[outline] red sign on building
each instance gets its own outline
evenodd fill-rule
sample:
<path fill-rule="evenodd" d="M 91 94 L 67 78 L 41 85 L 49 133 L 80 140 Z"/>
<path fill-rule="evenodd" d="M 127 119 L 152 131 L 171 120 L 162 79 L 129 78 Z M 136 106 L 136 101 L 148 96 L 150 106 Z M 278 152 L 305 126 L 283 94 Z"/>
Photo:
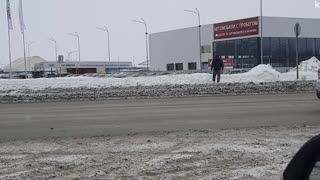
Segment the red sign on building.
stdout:
<path fill-rule="evenodd" d="M 259 17 L 252 17 L 254 18 L 250 18 L 232 21 L 214 24 L 214 39 L 216 40 L 230 38 L 241 37 L 245 36 L 258 35 L 259 33 Z"/>
<path fill-rule="evenodd" d="M 227 68 L 233 68 L 233 64 L 234 60 L 233 58 L 225 58 L 223 59 L 222 59 L 224 63 L 224 67 Z M 213 61 L 214 60 L 210 59 L 208 61 L 208 67 L 211 68 L 211 66 Z"/>
<path fill-rule="evenodd" d="M 234 60 L 233 58 L 226 58 L 224 59 L 223 60 L 225 69 L 226 68 L 233 68 L 233 64 Z"/>

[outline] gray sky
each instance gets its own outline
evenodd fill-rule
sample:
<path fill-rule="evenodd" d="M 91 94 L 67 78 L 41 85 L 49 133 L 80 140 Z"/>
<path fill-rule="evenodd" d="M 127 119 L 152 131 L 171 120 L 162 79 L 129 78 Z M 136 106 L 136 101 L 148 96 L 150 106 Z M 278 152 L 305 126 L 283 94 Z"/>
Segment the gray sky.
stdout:
<path fill-rule="evenodd" d="M 145 41 L 144 29 L 143 25 L 134 23 L 131 20 L 143 17 L 148 22 L 150 33 L 158 32 L 194 26 L 198 23 L 196 16 L 182 11 L 185 9 L 192 9 L 196 7 L 200 10 L 202 17 L 202 24 L 208 24 L 230 20 L 255 16 L 259 16 L 259 0 L 24 0 L 24 17 L 27 28 L 26 33 L 26 41 L 36 41 L 31 50 L 31 55 L 37 55 L 49 60 L 54 60 L 55 56 L 53 43 L 47 39 L 53 37 L 57 39 L 59 54 L 66 55 L 67 51 L 72 51 L 77 49 L 76 39 L 66 34 L 77 31 L 81 39 L 81 46 L 82 60 L 104 60 L 107 56 L 106 36 L 103 31 L 96 30 L 96 27 L 107 25 L 109 27 L 111 36 L 111 54 L 112 60 L 131 61 L 134 55 L 137 62 L 142 62 L 145 58 Z M 315 8 L 315 0 L 264 0 L 264 16 L 296 17 L 320 18 L 320 9 Z M 23 56 L 22 39 L 20 31 L 18 13 L 18 0 L 11 0 L 11 5 L 14 28 L 12 32 L 12 54 L 13 60 Z M 0 64 L 8 64 L 7 22 L 6 19 L 6 0 L 0 0 Z M 75 53 L 73 59 L 78 58 Z"/>

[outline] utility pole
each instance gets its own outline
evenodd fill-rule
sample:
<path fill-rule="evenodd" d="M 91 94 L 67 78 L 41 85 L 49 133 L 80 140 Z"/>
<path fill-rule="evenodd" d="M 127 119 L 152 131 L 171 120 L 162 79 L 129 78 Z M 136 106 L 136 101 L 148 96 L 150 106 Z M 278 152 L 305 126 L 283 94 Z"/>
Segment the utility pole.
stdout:
<path fill-rule="evenodd" d="M 27 63 L 26 54 L 26 50 L 25 43 L 26 45 L 25 40 L 25 34 L 23 30 L 22 32 L 23 40 L 23 44 L 24 58 L 25 72 L 25 76 L 27 73 Z"/>
<path fill-rule="evenodd" d="M 299 46 L 298 37 L 300 36 L 301 32 L 301 25 L 298 23 L 296 23 L 294 27 L 294 29 L 296 37 L 296 62 L 297 76 L 297 80 L 299 80 Z"/>
<path fill-rule="evenodd" d="M 263 0 L 260 0 L 260 24 L 261 22 L 260 27 L 261 38 L 260 36 L 261 40 L 260 41 L 261 45 L 260 43 L 261 53 L 261 64 L 264 64 L 264 51 L 263 36 Z"/>
<path fill-rule="evenodd" d="M 28 47 L 28 60 L 29 68 L 28 69 L 30 73 L 31 71 L 31 64 L 30 51 L 30 46 L 35 43 L 34 40 L 33 42 L 27 43 L 26 43 Z"/>
<path fill-rule="evenodd" d="M 69 33 L 69 35 L 76 37 L 78 41 L 78 60 L 80 63 L 81 59 L 81 53 L 80 49 L 81 51 L 80 46 L 80 37 L 77 32 L 73 33 Z"/>
<path fill-rule="evenodd" d="M 148 37 L 148 26 L 146 21 L 142 18 L 141 17 L 141 21 L 137 20 L 133 20 L 134 22 L 142 24 L 145 26 L 146 43 L 146 57 L 147 67 L 147 71 L 149 71 L 149 52 Z"/>
<path fill-rule="evenodd" d="M 135 67 L 135 56 L 133 56 L 133 67 Z"/>
<path fill-rule="evenodd" d="M 25 39 L 25 33 L 26 27 L 24 23 L 23 12 L 23 7 L 22 0 L 20 0 L 19 3 L 19 12 L 20 26 L 22 34 L 23 40 L 23 48 L 24 56 L 25 72 L 25 76 L 27 73 L 27 64 L 26 53 L 26 49 L 25 44 L 26 46 Z"/>
<path fill-rule="evenodd" d="M 195 14 L 198 16 L 198 20 L 199 34 L 198 33 L 199 39 L 199 44 L 200 58 L 199 56 L 200 64 L 200 71 L 202 68 L 202 53 L 201 48 L 202 50 L 201 34 L 201 18 L 200 13 L 198 9 L 199 8 L 195 8 L 195 11 L 189 10 L 184 10 L 184 11 Z"/>
<path fill-rule="evenodd" d="M 9 61 L 9 78 L 12 79 L 12 61 L 11 44 L 11 38 L 10 31 L 14 29 L 13 28 L 11 14 L 10 2 L 11 1 L 7 0 L 7 20 L 8 30 L 7 28 L 8 32 L 8 45 Z"/>
<path fill-rule="evenodd" d="M 102 27 L 104 28 L 96 28 L 99 30 L 105 31 L 107 34 L 107 38 L 108 52 L 108 58 L 109 62 L 111 62 L 111 58 L 110 43 L 110 33 L 108 28 L 107 27 L 107 26 Z"/>
<path fill-rule="evenodd" d="M 68 56 L 68 61 L 71 61 L 71 56 L 72 54 L 78 52 L 76 51 L 71 51 L 66 53 L 68 54 L 67 58 Z"/>
<path fill-rule="evenodd" d="M 53 42 L 55 46 L 55 59 L 56 57 L 55 61 L 58 62 L 58 58 L 57 45 L 57 41 L 53 38 L 48 39 Z"/>

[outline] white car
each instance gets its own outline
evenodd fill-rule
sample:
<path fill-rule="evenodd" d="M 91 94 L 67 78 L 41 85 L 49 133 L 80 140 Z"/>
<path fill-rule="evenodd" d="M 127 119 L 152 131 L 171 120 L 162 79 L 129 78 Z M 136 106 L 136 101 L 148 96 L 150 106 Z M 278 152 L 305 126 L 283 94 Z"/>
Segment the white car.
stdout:
<path fill-rule="evenodd" d="M 320 100 L 320 68 L 318 71 L 318 75 L 317 88 L 317 95 Z"/>

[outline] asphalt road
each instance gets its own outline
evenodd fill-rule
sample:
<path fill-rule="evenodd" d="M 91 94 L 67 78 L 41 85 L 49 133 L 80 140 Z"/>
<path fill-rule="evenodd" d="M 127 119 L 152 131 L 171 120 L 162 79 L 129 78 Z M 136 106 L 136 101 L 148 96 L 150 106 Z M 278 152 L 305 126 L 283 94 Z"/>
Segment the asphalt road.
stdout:
<path fill-rule="evenodd" d="M 118 100 L 91 102 L 40 103 L 38 104 L 0 104 L 0 141 L 6 141 L 19 139 L 80 136 L 121 135 L 137 132 L 145 132 L 178 130 L 226 128 L 257 127 L 264 126 L 306 124 L 320 124 L 320 100 L 316 99 L 315 94 L 291 94 L 289 95 L 272 95 L 238 96 L 208 97 L 179 98 L 171 99 Z"/>

